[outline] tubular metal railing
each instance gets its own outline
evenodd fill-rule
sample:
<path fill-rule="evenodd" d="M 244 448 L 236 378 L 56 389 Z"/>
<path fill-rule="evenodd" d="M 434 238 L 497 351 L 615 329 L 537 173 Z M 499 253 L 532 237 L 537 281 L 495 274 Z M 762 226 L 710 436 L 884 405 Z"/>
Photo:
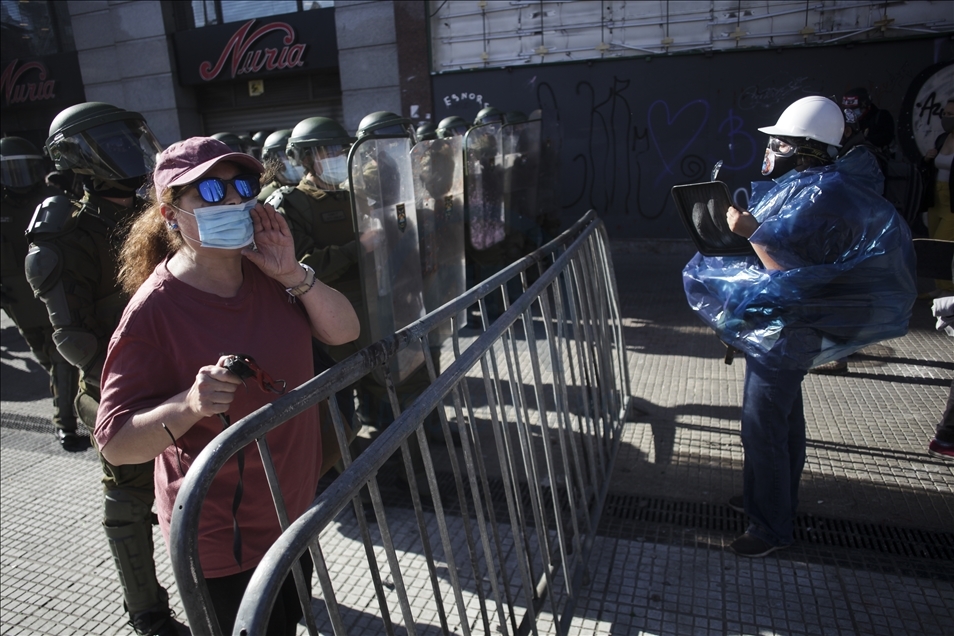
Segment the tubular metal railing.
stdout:
<path fill-rule="evenodd" d="M 203 501 L 218 470 L 241 448 L 257 443 L 276 504 L 276 520 L 283 532 L 257 567 L 241 603 L 233 634 L 264 634 L 276 596 L 290 571 L 294 576 L 309 633 L 359 634 L 403 632 L 535 634 L 543 622 L 561 635 L 568 630 L 581 586 L 588 581 L 587 566 L 631 397 L 615 279 L 604 225 L 592 210 L 558 238 L 401 331 L 362 350 L 228 428 L 201 453 L 186 476 L 175 505 L 171 529 L 172 564 L 192 634 L 220 634 L 198 558 L 198 522 Z M 328 398 L 345 468 L 297 520 L 288 520 L 264 434 Z M 391 379 L 386 388 L 396 420 L 352 462 L 335 396 L 409 345 L 422 347 L 432 384 L 402 411 Z M 438 375 L 428 351 L 428 333 L 450 320 L 454 331 L 445 356 L 453 361 Z M 477 304 L 484 328 L 469 336 L 457 323 L 458 314 Z M 422 423 L 436 411 L 446 445 L 428 443 Z M 298 559 L 309 550 L 319 585 L 317 600 L 303 574 Z M 490 294 L 502 299 L 503 313 L 490 322 L 486 303 Z M 361 496 L 374 510 L 369 524 Z M 394 477 L 405 477 L 406 488 L 396 488 Z M 510 303 L 515 280 L 522 290 Z M 352 502 L 355 514 L 338 515 Z"/>

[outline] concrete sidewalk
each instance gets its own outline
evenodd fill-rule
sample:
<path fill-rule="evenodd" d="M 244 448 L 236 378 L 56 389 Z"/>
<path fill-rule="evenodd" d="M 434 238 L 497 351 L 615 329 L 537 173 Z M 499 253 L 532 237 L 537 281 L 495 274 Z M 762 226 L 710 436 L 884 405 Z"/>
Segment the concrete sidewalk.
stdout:
<path fill-rule="evenodd" d="M 724 347 L 686 306 L 679 272 L 692 253 L 687 242 L 612 244 L 637 412 L 626 427 L 592 562 L 591 584 L 579 601 L 571 634 L 954 634 L 954 464 L 930 457 L 926 450 L 954 374 L 954 342 L 934 332 L 928 301 L 917 301 L 909 335 L 870 347 L 850 359 L 848 376 L 808 376 L 804 384 L 809 438 L 796 545 L 761 560 L 740 559 L 724 549 L 744 528 L 744 518 L 724 503 L 741 489 L 742 450 L 738 433 L 744 360 L 723 364 Z M 125 622 L 116 574 L 101 527 L 100 467 L 93 452 L 65 453 L 53 439 L 46 379 L 5 314 L 0 323 L 0 420 L 0 632 L 6 634 L 132 634 Z M 156 528 L 157 566 L 177 610 L 182 614 L 163 541 Z M 354 549 L 352 521 L 342 517 L 336 529 L 340 559 Z M 419 625 L 419 633 L 439 633 L 432 627 Z"/>

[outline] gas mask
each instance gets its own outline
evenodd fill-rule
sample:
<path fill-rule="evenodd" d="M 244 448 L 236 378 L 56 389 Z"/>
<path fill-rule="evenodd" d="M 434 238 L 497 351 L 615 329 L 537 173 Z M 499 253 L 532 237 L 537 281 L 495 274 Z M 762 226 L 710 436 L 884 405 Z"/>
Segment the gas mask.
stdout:
<path fill-rule="evenodd" d="M 946 116 L 941 118 L 941 122 L 942 128 L 945 132 L 950 133 L 954 132 L 954 116 Z"/>
<path fill-rule="evenodd" d="M 235 249 L 245 247 L 252 242 L 254 235 L 254 227 L 250 212 L 257 202 L 254 198 L 242 203 L 209 206 L 198 208 L 192 213 L 175 206 L 179 211 L 194 217 L 197 223 L 199 235 L 198 240 L 203 247 L 222 249 Z M 189 237 L 183 234 L 188 238 L 196 241 L 195 237 Z"/>
<path fill-rule="evenodd" d="M 776 180 L 796 167 L 796 147 L 790 143 L 777 137 L 770 137 L 765 153 L 761 170 L 761 175 L 769 177 Z"/>

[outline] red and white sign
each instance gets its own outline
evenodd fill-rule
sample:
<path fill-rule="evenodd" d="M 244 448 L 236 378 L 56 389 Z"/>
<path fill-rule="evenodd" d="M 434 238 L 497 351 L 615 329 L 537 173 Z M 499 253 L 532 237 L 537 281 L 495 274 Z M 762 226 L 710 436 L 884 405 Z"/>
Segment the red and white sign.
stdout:
<path fill-rule="evenodd" d="M 303 65 L 307 45 L 303 43 L 296 43 L 296 32 L 292 26 L 283 22 L 274 22 L 264 25 L 249 34 L 256 20 L 250 20 L 237 30 L 227 42 L 214 66 L 208 61 L 203 61 L 199 66 L 200 77 L 207 82 L 217 78 L 230 60 L 231 79 L 239 75 L 294 68 Z M 283 31 L 282 48 L 256 46 L 267 34 Z"/>
<path fill-rule="evenodd" d="M 20 59 L 14 59 L 4 68 L 0 82 L 0 90 L 3 94 L 7 105 L 50 100 L 56 97 L 55 90 L 56 80 L 52 79 L 47 68 L 42 62 L 32 61 L 24 63 L 17 68 Z"/>

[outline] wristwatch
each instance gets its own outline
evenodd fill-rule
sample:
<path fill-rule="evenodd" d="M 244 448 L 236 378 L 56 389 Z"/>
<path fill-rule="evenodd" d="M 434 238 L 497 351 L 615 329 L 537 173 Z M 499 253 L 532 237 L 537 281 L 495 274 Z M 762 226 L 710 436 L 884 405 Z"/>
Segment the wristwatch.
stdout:
<path fill-rule="evenodd" d="M 314 286 L 316 278 L 313 268 L 306 264 L 300 263 L 301 267 L 305 272 L 304 280 L 296 286 L 287 288 L 285 291 L 292 297 L 298 297 L 304 294 Z"/>

